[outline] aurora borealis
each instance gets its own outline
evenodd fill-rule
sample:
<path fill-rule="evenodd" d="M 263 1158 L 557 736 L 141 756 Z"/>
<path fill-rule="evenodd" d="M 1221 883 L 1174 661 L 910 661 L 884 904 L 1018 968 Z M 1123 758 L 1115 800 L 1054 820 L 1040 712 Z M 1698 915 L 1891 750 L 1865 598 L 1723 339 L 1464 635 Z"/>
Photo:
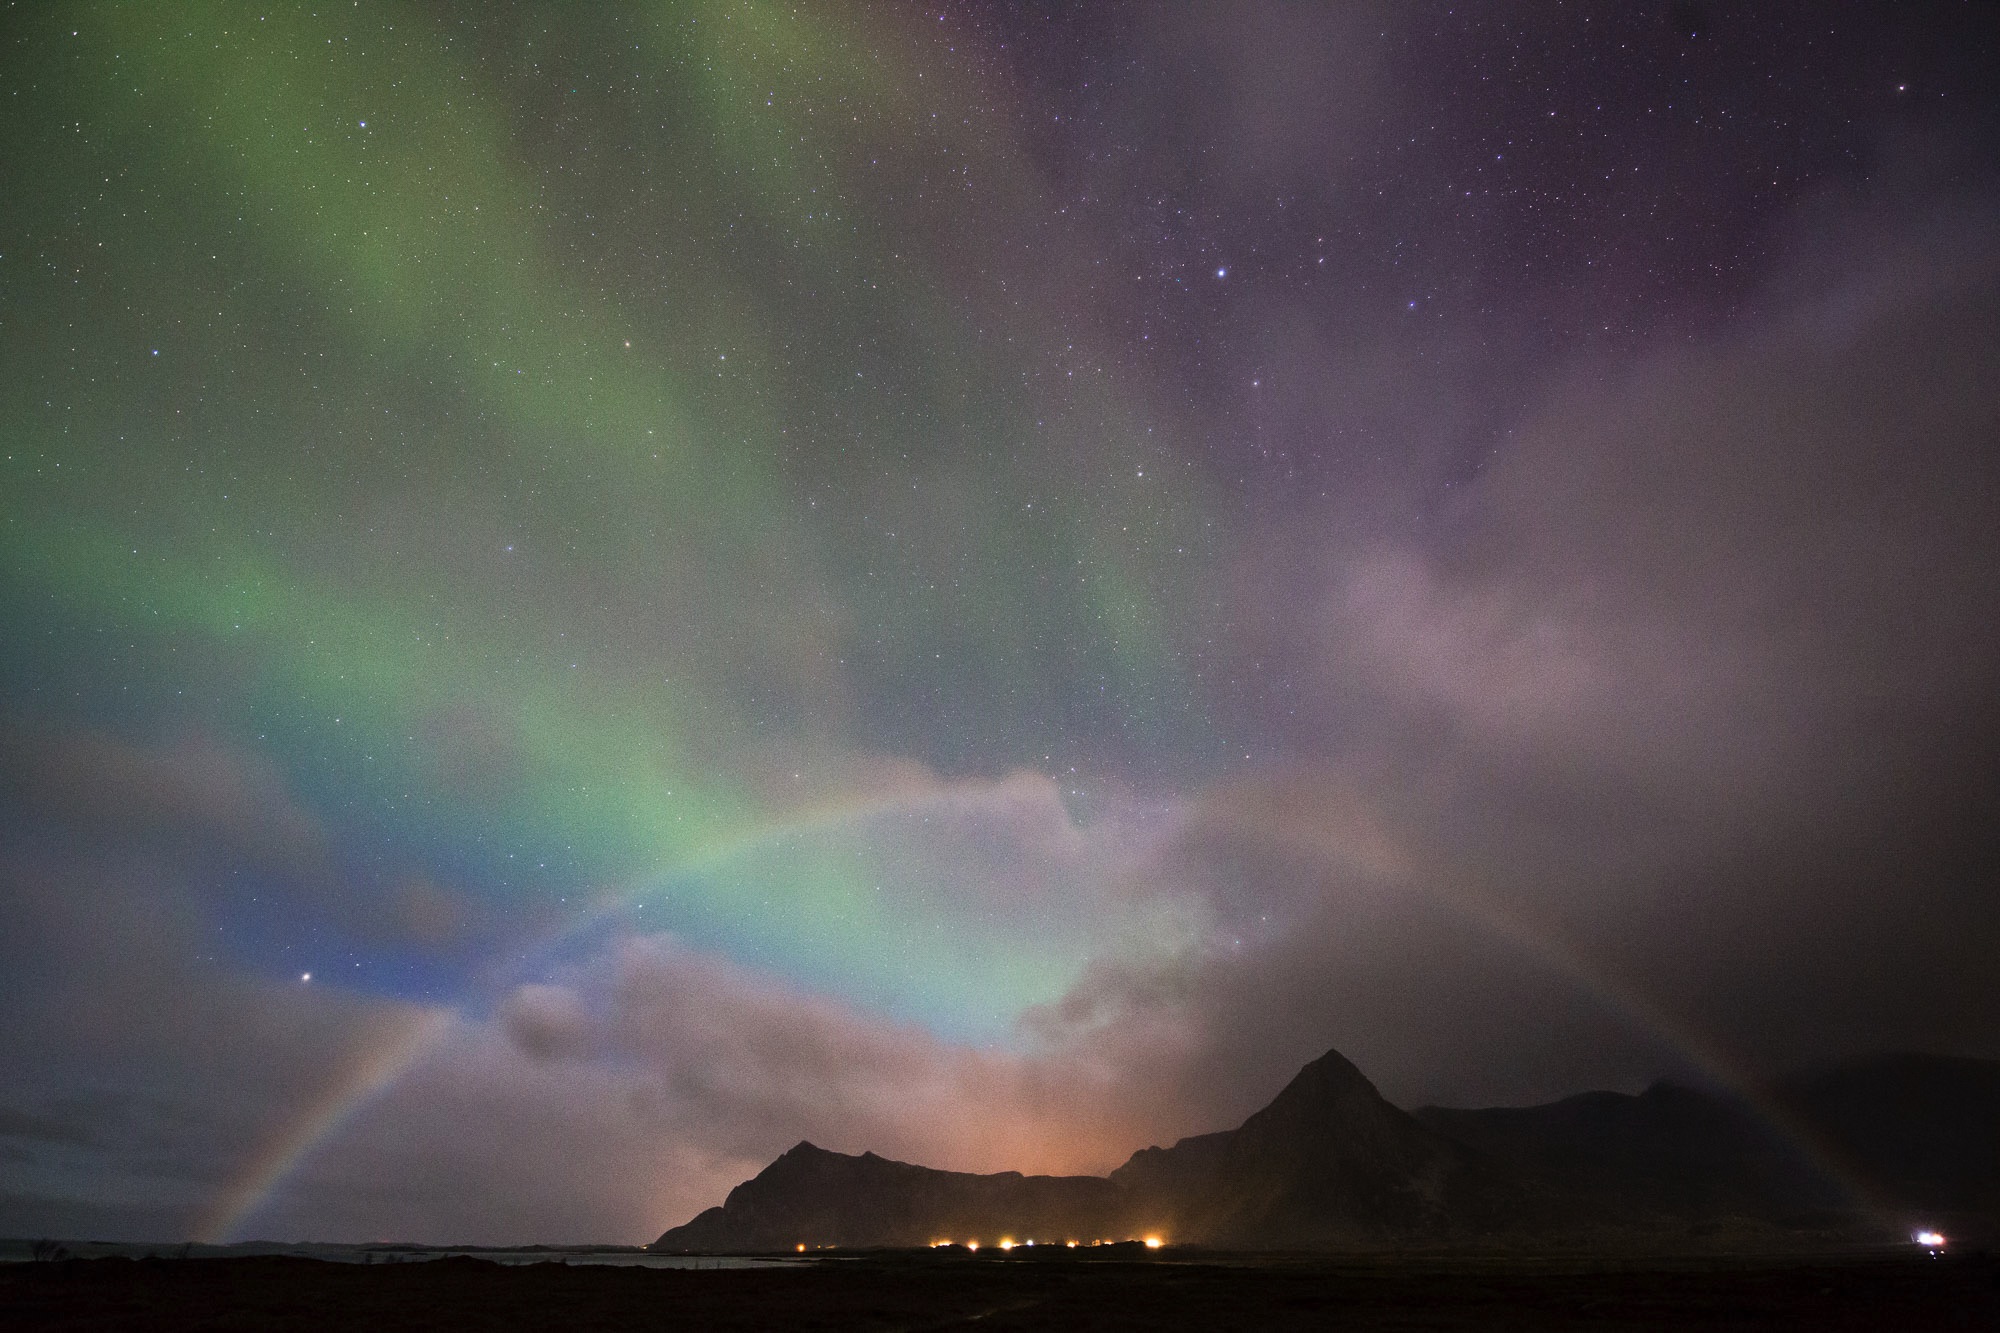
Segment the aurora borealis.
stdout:
<path fill-rule="evenodd" d="M 1719 1080 L 1884 1044 L 1998 1054 L 1993 757 L 2000 251 L 1991 16 L 1967 6 L 1677 6 L 1587 17 L 1539 6 L 1194 7 L 366 4 L 18 6 L 5 12 L 0 375 L 0 996 L 0 1233 L 644 1240 L 799 1138 L 969 1169 L 1093 1169 L 1248 1108 L 1272 1075 L 1335 1043 L 1401 1099 L 1510 1100 L 1683 1070 Z"/>

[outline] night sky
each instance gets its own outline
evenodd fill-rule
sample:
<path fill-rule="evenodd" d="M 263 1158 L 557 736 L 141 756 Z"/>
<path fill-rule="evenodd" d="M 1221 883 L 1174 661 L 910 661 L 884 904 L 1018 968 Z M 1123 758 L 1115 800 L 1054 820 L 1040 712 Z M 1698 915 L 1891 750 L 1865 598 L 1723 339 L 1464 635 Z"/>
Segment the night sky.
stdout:
<path fill-rule="evenodd" d="M 331 3 L 8 5 L 0 18 L 0 1235 L 643 1242 L 800 1140 L 958 1169 L 1106 1170 L 1138 1147 L 1230 1125 L 1335 1046 L 1401 1104 L 1509 1105 L 1671 1076 L 1721 1087 L 1891 1047 L 2000 1057 L 2000 11 L 1990 3 L 1139 5 Z"/>

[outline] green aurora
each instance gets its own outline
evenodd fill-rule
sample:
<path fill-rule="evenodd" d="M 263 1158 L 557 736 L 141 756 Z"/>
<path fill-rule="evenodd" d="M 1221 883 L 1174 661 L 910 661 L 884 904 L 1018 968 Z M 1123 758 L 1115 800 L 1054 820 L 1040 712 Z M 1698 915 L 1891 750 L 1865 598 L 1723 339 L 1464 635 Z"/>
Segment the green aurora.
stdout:
<path fill-rule="evenodd" d="M 863 17 L 730 5 L 595 11 L 557 28 L 383 5 L 333 18 L 216 6 L 106 6 L 76 20 L 63 65 L 9 72 L 44 135 L 8 203 L 4 541 L 11 697 L 30 723 L 82 723 L 145 736 L 194 727 L 274 756 L 364 875 L 422 870 L 472 894 L 557 903 L 637 896 L 650 924 L 948 1029 L 994 1032 L 1068 984 L 1091 942 L 1086 911 L 994 916 L 897 873 L 865 831 L 812 839 L 784 832 L 801 811 L 762 771 L 853 752 L 912 760 L 949 777 L 1220 760 L 1181 645 L 1216 536 L 1215 501 L 1102 372 L 1084 317 L 1059 299 L 1068 274 L 1036 270 L 1045 201 L 980 73 Z M 580 58 L 622 51 L 615 70 Z"/>

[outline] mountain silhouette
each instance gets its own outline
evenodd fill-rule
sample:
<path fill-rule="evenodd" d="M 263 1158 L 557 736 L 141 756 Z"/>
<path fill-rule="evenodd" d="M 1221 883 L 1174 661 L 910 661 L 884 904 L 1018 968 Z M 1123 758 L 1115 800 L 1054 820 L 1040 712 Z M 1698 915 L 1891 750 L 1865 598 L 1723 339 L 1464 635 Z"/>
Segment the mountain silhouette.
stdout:
<path fill-rule="evenodd" d="M 1742 1097 L 1658 1082 L 1637 1096 L 1595 1091 L 1539 1107 L 1461 1110 L 1427 1107 L 1414 1113 L 1423 1123 L 1527 1177 L 1542 1181 L 1618 1218 L 1698 1220 L 1745 1218 L 1798 1223 L 1854 1211 L 1913 1225 L 1956 1219 L 1983 1234 L 2000 1214 L 2000 1062 L 1896 1052 L 1848 1062 L 1781 1079 L 1764 1093 L 1761 1107 Z"/>
<path fill-rule="evenodd" d="M 1121 1240 L 1147 1236 L 1211 1248 L 1324 1250 L 1481 1242 L 1572 1244 L 1610 1237 L 1684 1239 L 1711 1234 L 1885 1236 L 1899 1223 L 1948 1224 L 1967 1234 L 1991 1236 L 2000 1210 L 2000 1062 L 1905 1054 L 1876 1057 L 1791 1077 L 1752 1100 L 1663 1082 L 1635 1095 L 1595 1091 L 1538 1107 L 1401 1111 L 1336 1051 L 1307 1064 L 1274 1100 L 1235 1128 L 1140 1150 L 1107 1177 L 959 1173 L 799 1144 L 688 1223 L 664 1233 L 653 1248 L 681 1252 L 752 1252 L 811 1247 L 909 1247 L 945 1242 Z"/>
<path fill-rule="evenodd" d="M 732 1190 L 723 1204 L 664 1234 L 654 1248 L 679 1251 L 759 1251 L 791 1249 L 798 1245 L 854 1247 L 915 1247 L 943 1240 L 1061 1239 L 1123 1237 L 1123 1197 L 1115 1184 L 1099 1176 L 1025 1176 L 1015 1171 L 988 1175 L 943 1171 L 885 1159 L 871 1153 L 854 1156 L 832 1152 L 802 1141 L 753 1178 Z"/>
<path fill-rule="evenodd" d="M 1839 1208 L 1844 1202 L 1838 1186 L 1813 1164 L 1809 1154 L 1743 1101 L 1660 1081 L 1637 1095 L 1593 1091 L 1537 1107 L 1466 1110 L 1426 1107 L 1413 1113 L 1422 1123 L 1516 1172 L 1566 1194 L 1580 1206 L 1609 1219 L 1758 1217 L 1774 1218 Z"/>
<path fill-rule="evenodd" d="M 1127 1191 L 1139 1213 L 1182 1242 L 1240 1248 L 1315 1248 L 1433 1238 L 1504 1228 L 1540 1201 L 1527 1184 L 1386 1101 L 1357 1068 L 1335 1051 L 1307 1064 L 1270 1105 L 1252 1115 L 1236 1130 L 1184 1139 L 1171 1147 L 1142 1149 L 1109 1177 Z"/>

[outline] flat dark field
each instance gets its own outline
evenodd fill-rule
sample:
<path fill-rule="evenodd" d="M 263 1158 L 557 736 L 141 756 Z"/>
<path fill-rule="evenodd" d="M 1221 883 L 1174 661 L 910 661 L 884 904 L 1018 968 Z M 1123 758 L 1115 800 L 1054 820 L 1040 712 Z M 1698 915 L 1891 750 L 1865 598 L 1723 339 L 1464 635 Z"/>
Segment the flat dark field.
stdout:
<path fill-rule="evenodd" d="M 558 1265 L 506 1266 L 470 1259 L 369 1266 L 280 1257 L 201 1260 L 77 1260 L 0 1266 L 0 1326 L 9 1329 L 367 1329 L 854 1329 L 859 1330 L 982 1329 L 1720 1329 L 1883 1330 L 2000 1329 L 2000 1265 L 1983 1256 L 1569 1263 L 1481 1260 L 1058 1261 L 987 1259 L 947 1262 L 891 1256 L 830 1260 L 784 1269 L 693 1271 Z"/>

